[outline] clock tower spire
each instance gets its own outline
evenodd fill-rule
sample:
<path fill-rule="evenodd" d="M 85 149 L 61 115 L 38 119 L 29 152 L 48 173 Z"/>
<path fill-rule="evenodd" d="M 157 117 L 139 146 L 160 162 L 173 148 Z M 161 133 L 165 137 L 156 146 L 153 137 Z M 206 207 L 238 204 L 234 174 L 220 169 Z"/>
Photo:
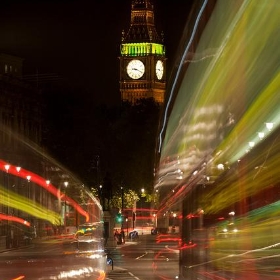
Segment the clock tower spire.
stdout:
<path fill-rule="evenodd" d="M 164 102 L 165 88 L 165 66 L 166 62 L 165 53 L 165 47 L 163 44 L 163 35 L 159 36 L 155 26 L 154 15 L 154 8 L 150 0 L 132 0 L 131 9 L 131 15 L 130 26 L 127 32 L 123 31 L 120 46 L 120 91 L 122 101 L 127 101 L 133 104 L 139 99 L 148 98 L 153 98 L 157 103 L 161 104 Z"/>

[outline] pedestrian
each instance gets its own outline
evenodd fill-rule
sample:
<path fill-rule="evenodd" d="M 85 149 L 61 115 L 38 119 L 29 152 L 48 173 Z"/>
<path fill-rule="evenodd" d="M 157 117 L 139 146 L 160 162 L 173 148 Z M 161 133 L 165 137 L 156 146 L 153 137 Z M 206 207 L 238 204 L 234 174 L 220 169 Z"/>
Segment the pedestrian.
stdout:
<path fill-rule="evenodd" d="M 118 243 L 119 237 L 119 233 L 117 229 L 116 229 L 114 234 L 114 238 Z"/>
<path fill-rule="evenodd" d="M 121 234 L 122 244 L 126 243 L 125 242 L 125 234 L 123 228 L 121 230 Z"/>

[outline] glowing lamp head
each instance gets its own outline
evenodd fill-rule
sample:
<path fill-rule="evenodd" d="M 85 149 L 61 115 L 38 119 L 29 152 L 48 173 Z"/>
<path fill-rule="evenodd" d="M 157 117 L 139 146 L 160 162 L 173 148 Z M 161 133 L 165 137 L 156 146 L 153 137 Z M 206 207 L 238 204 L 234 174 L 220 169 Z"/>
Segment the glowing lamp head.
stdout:
<path fill-rule="evenodd" d="M 3 167 L 5 167 L 6 172 L 8 172 L 10 167 L 10 166 L 11 165 L 7 164 Z"/>

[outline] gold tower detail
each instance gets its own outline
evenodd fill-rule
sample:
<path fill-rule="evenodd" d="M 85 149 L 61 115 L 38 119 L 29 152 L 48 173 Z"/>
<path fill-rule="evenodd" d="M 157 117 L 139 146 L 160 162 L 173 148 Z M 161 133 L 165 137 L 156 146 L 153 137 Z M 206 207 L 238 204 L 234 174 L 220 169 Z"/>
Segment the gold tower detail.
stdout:
<path fill-rule="evenodd" d="M 154 22 L 154 8 L 150 1 L 151 0 L 132 0 L 131 11 L 131 17 L 130 28 L 126 33 L 122 31 L 122 41 L 120 47 L 120 85 L 121 101 L 127 101 L 133 104 L 139 99 L 148 98 L 153 98 L 158 103 L 162 104 L 164 101 L 166 82 L 165 65 L 166 65 L 165 48 L 163 44 L 163 35 L 159 36 L 156 30 Z"/>

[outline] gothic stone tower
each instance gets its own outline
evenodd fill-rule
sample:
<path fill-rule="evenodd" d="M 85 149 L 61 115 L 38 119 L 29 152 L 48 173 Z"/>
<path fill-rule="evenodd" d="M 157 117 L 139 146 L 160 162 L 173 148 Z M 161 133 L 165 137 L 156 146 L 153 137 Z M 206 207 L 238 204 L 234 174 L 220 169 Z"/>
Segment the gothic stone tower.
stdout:
<path fill-rule="evenodd" d="M 139 99 L 150 98 L 154 98 L 155 102 L 162 104 L 164 101 L 166 82 L 165 65 L 166 65 L 165 48 L 163 44 L 163 36 L 159 36 L 156 30 L 154 22 L 154 8 L 150 0 L 132 0 L 131 11 L 131 19 L 130 26 L 127 32 L 122 31 L 122 41 L 120 47 L 120 85 L 121 101 L 127 101 L 133 104 Z"/>

